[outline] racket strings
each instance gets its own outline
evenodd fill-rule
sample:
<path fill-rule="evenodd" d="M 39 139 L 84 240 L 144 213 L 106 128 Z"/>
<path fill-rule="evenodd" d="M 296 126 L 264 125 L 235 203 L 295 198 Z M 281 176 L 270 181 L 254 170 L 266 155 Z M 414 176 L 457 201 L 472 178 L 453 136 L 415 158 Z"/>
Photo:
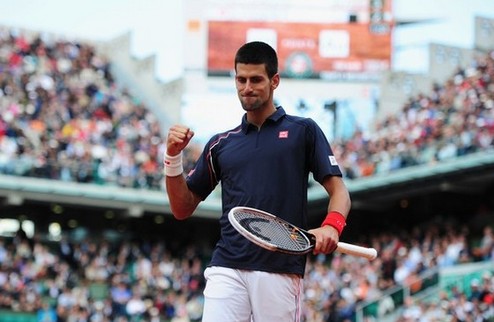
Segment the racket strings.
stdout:
<path fill-rule="evenodd" d="M 302 251 L 308 249 L 310 246 L 308 239 L 297 229 L 287 223 L 277 220 L 273 217 L 265 216 L 260 217 L 260 214 L 251 214 L 245 211 L 235 213 L 238 222 L 248 231 L 259 238 L 274 245 L 279 248 L 291 251 Z"/>

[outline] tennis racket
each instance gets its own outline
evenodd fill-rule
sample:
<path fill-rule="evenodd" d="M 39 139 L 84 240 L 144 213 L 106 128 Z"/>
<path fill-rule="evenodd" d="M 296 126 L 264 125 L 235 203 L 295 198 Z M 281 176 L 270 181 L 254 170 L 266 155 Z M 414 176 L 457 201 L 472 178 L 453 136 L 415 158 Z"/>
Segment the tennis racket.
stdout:
<path fill-rule="evenodd" d="M 276 251 L 291 254 L 305 254 L 310 252 L 314 248 L 316 239 L 314 235 L 274 215 L 257 209 L 246 207 L 235 207 L 230 210 L 228 216 L 229 220 L 232 225 L 239 233 L 252 242 L 259 246 L 271 251 Z M 346 254 L 363 257 L 371 260 L 377 258 L 377 251 L 373 248 L 368 248 L 347 243 L 339 242 L 337 247 L 337 251 Z"/>

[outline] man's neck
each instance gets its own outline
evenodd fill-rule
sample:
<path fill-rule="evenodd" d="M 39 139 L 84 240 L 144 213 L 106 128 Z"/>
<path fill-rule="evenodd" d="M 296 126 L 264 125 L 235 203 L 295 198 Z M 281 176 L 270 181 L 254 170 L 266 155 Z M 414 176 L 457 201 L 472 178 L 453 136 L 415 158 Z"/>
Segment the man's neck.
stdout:
<path fill-rule="evenodd" d="M 254 125 L 259 129 L 260 129 L 263 124 L 267 118 L 268 118 L 276 112 L 276 109 L 273 104 L 271 104 L 266 107 L 256 110 L 247 112 L 247 118 L 248 122 Z"/>

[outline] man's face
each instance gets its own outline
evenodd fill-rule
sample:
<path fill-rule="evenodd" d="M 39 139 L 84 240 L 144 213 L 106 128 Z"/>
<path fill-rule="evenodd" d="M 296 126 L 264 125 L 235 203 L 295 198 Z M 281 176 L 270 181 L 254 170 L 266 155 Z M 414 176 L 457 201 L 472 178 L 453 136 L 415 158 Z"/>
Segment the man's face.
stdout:
<path fill-rule="evenodd" d="M 244 110 L 247 111 L 253 111 L 261 108 L 267 105 L 272 100 L 273 90 L 277 87 L 279 80 L 279 75 L 277 74 L 270 80 L 268 76 L 264 64 L 246 64 L 238 63 L 236 66 L 236 71 L 235 82 L 239 99 Z"/>

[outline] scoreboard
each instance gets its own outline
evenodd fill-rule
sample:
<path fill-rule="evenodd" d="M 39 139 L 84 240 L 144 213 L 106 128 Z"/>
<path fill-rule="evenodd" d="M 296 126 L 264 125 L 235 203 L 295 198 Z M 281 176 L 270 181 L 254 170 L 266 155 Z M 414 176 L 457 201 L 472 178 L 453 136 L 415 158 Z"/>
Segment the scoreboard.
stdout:
<path fill-rule="evenodd" d="M 305 0 L 297 1 L 293 0 L 273 1 L 242 0 L 231 1 L 209 0 L 200 14 L 193 15 L 194 10 L 189 11 L 188 26 L 203 26 L 205 39 L 205 67 L 208 76 L 231 76 L 233 69 L 233 58 L 236 50 L 244 43 L 255 40 L 266 41 L 278 51 L 280 72 L 284 77 L 299 78 L 315 78 L 333 80 L 370 80 L 377 79 L 380 73 L 390 69 L 391 63 L 393 21 L 392 16 L 391 0 Z M 188 1 L 194 3 L 196 7 L 202 4 L 193 0 Z"/>
<path fill-rule="evenodd" d="M 370 77 L 375 73 L 384 71 L 390 68 L 391 43 L 389 33 L 384 34 L 371 32 L 368 24 L 359 24 L 355 23 L 341 24 L 259 22 L 209 21 L 208 26 L 208 74 L 212 76 L 229 75 L 234 66 L 232 58 L 237 50 L 243 43 L 254 40 L 261 40 L 270 44 L 277 50 L 280 63 L 280 72 L 285 76 L 297 78 L 338 78 L 338 75 L 366 74 Z"/>

